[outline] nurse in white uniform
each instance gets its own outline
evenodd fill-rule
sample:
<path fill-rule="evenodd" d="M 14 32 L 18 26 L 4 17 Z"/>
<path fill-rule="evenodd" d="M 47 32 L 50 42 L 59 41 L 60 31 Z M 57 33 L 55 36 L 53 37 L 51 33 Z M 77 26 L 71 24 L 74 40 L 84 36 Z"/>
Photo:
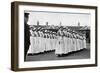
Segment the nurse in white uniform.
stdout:
<path fill-rule="evenodd" d="M 33 54 L 34 52 L 34 32 L 32 31 L 32 27 L 30 30 L 30 35 L 31 33 L 30 38 L 30 46 L 28 52 L 28 54 Z"/>
<path fill-rule="evenodd" d="M 39 31 L 40 37 L 39 45 L 40 53 L 43 53 L 44 52 L 43 47 L 44 49 L 43 44 L 43 34 L 41 30 Z"/>
<path fill-rule="evenodd" d="M 72 47 L 71 50 L 72 48 L 71 52 L 74 51 L 74 36 L 73 32 L 74 34 L 73 30 L 71 33 L 72 35 L 72 39 L 71 37 L 72 41 Z"/>
<path fill-rule="evenodd" d="M 42 44 L 43 50 L 45 53 L 45 30 L 43 30 L 42 33 L 43 33 L 42 38 L 42 42 L 43 46 Z"/>
<path fill-rule="evenodd" d="M 38 53 L 41 53 L 41 42 L 40 31 L 38 29 Z"/>
<path fill-rule="evenodd" d="M 61 39 L 60 30 L 58 30 L 57 35 L 58 35 L 57 38 L 57 45 L 55 51 L 56 56 L 59 56 L 61 53 Z"/>
<path fill-rule="evenodd" d="M 63 54 L 65 55 L 67 52 L 67 39 L 66 34 L 66 30 L 64 28 L 63 32 L 64 36 L 63 34 L 63 43 L 64 41 L 63 50 Z"/>
<path fill-rule="evenodd" d="M 77 40 L 76 31 L 74 35 L 75 39 L 75 51 L 77 51 Z"/>
<path fill-rule="evenodd" d="M 86 48 L 86 36 L 84 34 L 83 38 L 84 48 Z"/>
<path fill-rule="evenodd" d="M 55 32 L 53 32 L 53 46 L 52 50 L 54 50 L 56 45 L 55 44 Z"/>
<path fill-rule="evenodd" d="M 72 35 L 70 30 L 69 34 L 70 40 L 70 48 L 69 52 L 73 51 L 72 50 Z"/>
<path fill-rule="evenodd" d="M 75 30 L 73 33 L 73 47 L 74 45 L 73 51 L 76 51 L 76 41 L 75 34 Z"/>
<path fill-rule="evenodd" d="M 67 32 L 67 51 L 69 54 L 70 50 L 70 35 L 68 30 Z"/>
<path fill-rule="evenodd" d="M 50 31 L 47 31 L 47 43 L 46 41 L 47 45 L 47 51 L 50 51 L 50 44 L 49 33 L 48 32 Z"/>
<path fill-rule="evenodd" d="M 47 30 L 45 30 L 45 52 L 47 52 Z"/>
<path fill-rule="evenodd" d="M 36 31 L 36 40 L 35 44 L 36 48 L 35 52 L 36 54 L 39 53 L 39 45 L 38 47 L 39 43 L 39 38 L 38 31 Z"/>

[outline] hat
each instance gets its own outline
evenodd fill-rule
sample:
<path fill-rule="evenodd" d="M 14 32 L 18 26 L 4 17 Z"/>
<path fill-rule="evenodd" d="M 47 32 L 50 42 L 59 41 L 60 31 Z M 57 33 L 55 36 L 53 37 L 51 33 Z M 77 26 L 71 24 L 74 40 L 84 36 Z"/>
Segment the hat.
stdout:
<path fill-rule="evenodd" d="M 24 13 L 24 16 L 27 17 L 29 16 L 29 13 Z"/>

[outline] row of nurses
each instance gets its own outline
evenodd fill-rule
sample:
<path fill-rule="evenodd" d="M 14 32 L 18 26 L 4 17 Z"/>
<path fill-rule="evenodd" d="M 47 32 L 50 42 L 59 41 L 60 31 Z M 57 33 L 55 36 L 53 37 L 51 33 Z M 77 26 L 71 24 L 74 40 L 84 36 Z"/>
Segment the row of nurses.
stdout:
<path fill-rule="evenodd" d="M 55 31 L 55 33 L 51 31 L 47 30 L 43 31 L 33 31 L 31 28 L 30 33 L 31 31 L 30 42 L 31 44 L 29 49 L 28 54 L 34 54 L 43 53 L 48 51 L 52 51 L 55 50 L 55 54 L 57 55 L 68 54 L 70 52 L 76 51 L 86 48 L 86 40 L 85 36 L 81 35 L 80 34 L 73 31 L 69 31 L 68 29 L 59 29 L 57 33 Z"/>
<path fill-rule="evenodd" d="M 60 54 L 60 56 L 64 54 L 68 54 L 70 52 L 76 51 L 86 48 L 86 41 L 85 36 L 79 34 L 73 31 L 69 31 L 65 29 L 63 31 L 62 29 L 58 31 L 57 36 L 57 41 L 56 46 L 55 53 L 58 57 Z"/>
<path fill-rule="evenodd" d="M 31 31 L 30 42 L 31 43 L 30 46 L 28 53 L 29 54 L 34 54 L 43 53 L 48 51 L 52 51 L 55 50 L 56 44 L 55 46 L 56 42 L 56 35 L 51 31 L 52 32 L 45 30 L 47 31 L 33 31 L 31 28 L 30 33 Z"/>

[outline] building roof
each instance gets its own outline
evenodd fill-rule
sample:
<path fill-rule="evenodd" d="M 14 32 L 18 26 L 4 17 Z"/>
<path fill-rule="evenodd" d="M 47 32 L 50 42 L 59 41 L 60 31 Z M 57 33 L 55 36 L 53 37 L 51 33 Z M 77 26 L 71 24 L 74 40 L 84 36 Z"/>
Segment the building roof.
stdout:
<path fill-rule="evenodd" d="M 76 31 L 79 30 L 90 30 L 90 27 L 88 26 L 68 26 L 69 29 L 76 30 Z"/>

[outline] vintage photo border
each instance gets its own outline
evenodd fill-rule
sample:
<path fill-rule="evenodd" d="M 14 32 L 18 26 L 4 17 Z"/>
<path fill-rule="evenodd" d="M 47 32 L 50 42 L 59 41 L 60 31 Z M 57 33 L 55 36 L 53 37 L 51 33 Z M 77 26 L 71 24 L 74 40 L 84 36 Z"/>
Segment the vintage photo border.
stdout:
<path fill-rule="evenodd" d="M 75 5 L 61 4 L 56 4 L 44 3 L 40 3 L 26 2 L 22 2 L 14 1 L 16 2 L 12 2 L 11 5 L 11 70 L 16 71 L 21 71 L 34 70 L 38 70 L 53 69 L 68 68 L 83 67 L 88 67 L 97 66 L 97 7 L 95 6 L 89 6 Z M 19 39 L 18 35 L 19 36 L 18 30 L 19 32 L 19 24 L 18 26 L 19 20 L 18 21 L 19 15 L 18 17 L 19 13 L 18 15 L 19 7 L 17 6 L 21 5 L 28 5 L 43 6 L 54 7 L 58 7 L 67 8 L 65 7 L 72 8 L 79 8 L 90 9 L 94 9 L 95 11 L 95 64 L 91 64 L 77 65 L 73 65 L 67 66 L 69 65 L 65 66 L 67 65 L 61 66 L 56 66 L 48 67 L 44 67 L 30 68 L 20 68 L 18 67 L 19 63 L 18 56 L 19 53 L 18 50 L 19 52 L 18 48 L 19 44 L 18 46 Z"/>

